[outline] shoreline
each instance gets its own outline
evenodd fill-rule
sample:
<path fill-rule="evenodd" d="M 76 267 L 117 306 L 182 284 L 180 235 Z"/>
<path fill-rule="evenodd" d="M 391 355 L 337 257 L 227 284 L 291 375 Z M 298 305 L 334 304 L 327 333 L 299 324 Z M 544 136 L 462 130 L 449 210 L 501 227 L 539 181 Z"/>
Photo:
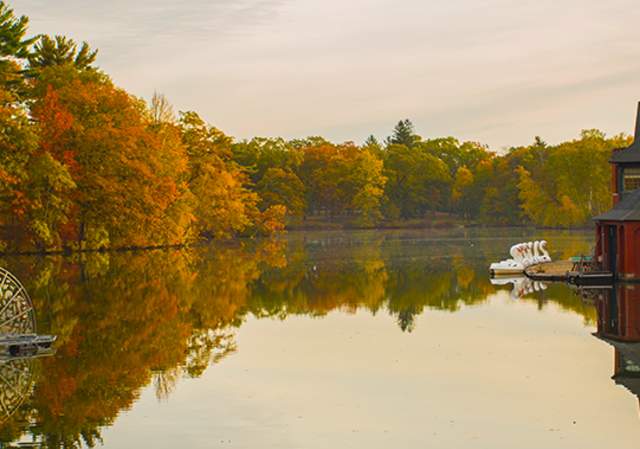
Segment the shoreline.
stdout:
<path fill-rule="evenodd" d="M 310 232 L 391 231 L 413 230 L 436 231 L 459 229 L 514 229 L 536 231 L 546 230 L 551 231 L 583 232 L 596 229 L 592 226 L 588 226 L 569 228 L 547 227 L 541 227 L 530 225 L 490 225 L 486 224 L 453 222 L 432 224 L 419 226 L 414 223 L 393 222 L 372 227 L 366 227 L 348 226 L 343 223 L 335 223 L 323 226 L 318 222 L 306 225 L 298 224 L 287 228 L 282 232 L 269 237 L 246 237 L 240 236 L 221 239 L 210 239 L 189 243 L 160 245 L 134 246 L 76 249 L 69 248 L 46 250 L 9 251 L 0 251 L 0 257 L 32 257 L 63 256 L 68 257 L 78 254 L 107 253 L 118 253 L 152 251 L 175 250 L 208 246 L 214 244 L 228 246 L 250 242 L 262 239 L 278 238 L 288 233 L 299 234 Z"/>

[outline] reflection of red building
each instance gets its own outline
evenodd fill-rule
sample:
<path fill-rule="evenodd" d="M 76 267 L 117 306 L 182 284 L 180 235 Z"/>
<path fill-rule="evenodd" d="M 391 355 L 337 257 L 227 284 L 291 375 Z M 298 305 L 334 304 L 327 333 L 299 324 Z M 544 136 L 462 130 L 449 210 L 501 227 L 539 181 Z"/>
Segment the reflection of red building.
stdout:
<path fill-rule="evenodd" d="M 594 218 L 597 224 L 595 253 L 597 261 L 601 262 L 604 270 L 612 272 L 615 278 L 622 280 L 640 280 L 640 105 L 639 103 L 634 142 L 627 148 L 614 151 L 610 161 L 612 165 L 612 186 L 614 208 L 609 211 Z"/>
<path fill-rule="evenodd" d="M 601 290 L 596 301 L 598 320 L 597 334 L 599 337 L 618 341 L 631 342 L 640 342 L 640 285 L 630 284 L 619 284 L 610 289 L 605 289 Z"/>
<path fill-rule="evenodd" d="M 613 346 L 615 350 L 614 369 L 613 379 L 616 383 L 625 387 L 640 398 L 640 285 L 626 284 L 619 284 L 610 289 L 600 290 L 597 295 L 596 302 L 598 321 L 596 336 L 600 338 Z"/>

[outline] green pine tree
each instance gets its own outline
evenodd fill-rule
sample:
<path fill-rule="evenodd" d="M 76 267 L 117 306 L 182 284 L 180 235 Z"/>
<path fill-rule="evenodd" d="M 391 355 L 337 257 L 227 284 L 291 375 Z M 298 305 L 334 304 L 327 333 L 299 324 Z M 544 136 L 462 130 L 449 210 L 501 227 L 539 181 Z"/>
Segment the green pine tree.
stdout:
<path fill-rule="evenodd" d="M 28 19 L 26 16 L 16 17 L 13 11 L 4 1 L 0 1 L 0 86 L 12 90 L 16 90 L 22 83 L 20 60 L 24 60 L 28 57 L 31 46 L 36 38 L 25 38 L 28 24 Z"/>
<path fill-rule="evenodd" d="M 46 67 L 57 65 L 71 64 L 80 70 L 90 68 L 97 56 L 97 50 L 91 50 L 87 43 L 83 42 L 80 49 L 73 39 L 58 35 L 54 37 L 43 35 L 39 39 L 34 48 L 33 53 L 29 55 L 29 66 L 32 71 Z"/>
<path fill-rule="evenodd" d="M 414 125 L 409 119 L 405 119 L 398 122 L 394 128 L 393 133 L 386 141 L 387 145 L 396 144 L 404 145 L 409 148 L 413 147 L 419 138 L 414 132 Z"/>

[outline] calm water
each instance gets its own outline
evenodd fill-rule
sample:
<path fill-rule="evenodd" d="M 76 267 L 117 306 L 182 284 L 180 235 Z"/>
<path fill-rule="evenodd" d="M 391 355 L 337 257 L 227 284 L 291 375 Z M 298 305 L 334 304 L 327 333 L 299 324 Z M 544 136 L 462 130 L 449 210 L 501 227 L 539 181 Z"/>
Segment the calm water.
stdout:
<path fill-rule="evenodd" d="M 506 257 L 509 245 L 517 241 L 546 238 L 553 257 L 563 257 L 590 251 L 592 234 L 503 230 L 496 231 L 292 233 L 276 242 L 251 242 L 186 251 L 165 251 L 59 258 L 5 258 L 0 263 L 18 275 L 30 293 L 37 313 L 38 332 L 58 335 L 55 355 L 28 362 L 28 382 L 13 380 L 14 367 L 0 366 L 0 439 L 8 448 L 32 441 L 35 447 L 178 448 L 391 448 L 636 448 L 640 439 L 639 401 L 626 377 L 619 375 L 613 345 L 593 335 L 598 323 L 597 300 L 562 285 L 519 285 L 515 288 L 530 292 L 519 298 L 512 284 L 493 286 L 487 276 L 488 263 Z M 625 359 L 627 377 L 640 376 L 635 361 Z"/>

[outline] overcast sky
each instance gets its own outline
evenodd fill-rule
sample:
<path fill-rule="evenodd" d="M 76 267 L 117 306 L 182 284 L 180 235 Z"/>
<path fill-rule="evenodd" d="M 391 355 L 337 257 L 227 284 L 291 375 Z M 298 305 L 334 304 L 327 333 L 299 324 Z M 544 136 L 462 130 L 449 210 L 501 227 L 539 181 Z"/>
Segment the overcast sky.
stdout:
<path fill-rule="evenodd" d="M 167 0 L 17 0 L 9 1 L 16 13 L 29 15 L 32 33 L 65 34 L 79 41 L 85 40 L 99 50 L 98 65 L 111 75 L 115 82 L 137 96 L 149 98 L 155 90 L 164 93 L 178 110 L 196 110 L 209 122 L 235 137 L 268 136 L 299 137 L 318 134 L 333 140 L 362 142 L 370 133 L 383 138 L 400 118 L 411 118 L 418 133 L 426 137 L 453 135 L 460 139 L 480 141 L 497 150 L 509 146 L 527 144 L 538 134 L 551 143 L 577 136 L 582 128 L 599 128 L 610 134 L 632 132 L 636 106 L 640 96 L 640 8 L 631 0 L 214 0 L 171 1 Z"/>

